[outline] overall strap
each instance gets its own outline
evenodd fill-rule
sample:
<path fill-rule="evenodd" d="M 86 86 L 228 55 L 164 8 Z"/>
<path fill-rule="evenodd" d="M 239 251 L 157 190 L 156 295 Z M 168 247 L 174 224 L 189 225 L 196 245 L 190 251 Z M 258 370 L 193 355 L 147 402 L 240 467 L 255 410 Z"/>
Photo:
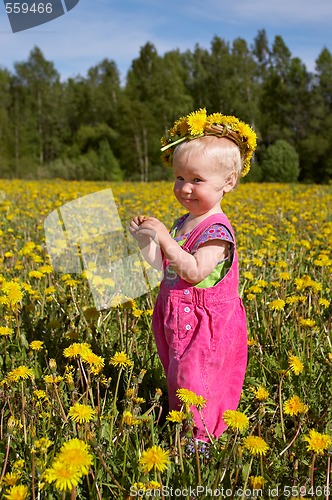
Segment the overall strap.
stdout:
<path fill-rule="evenodd" d="M 205 219 L 194 228 L 191 232 L 185 243 L 182 247 L 185 250 L 189 252 L 192 247 L 197 240 L 201 235 L 203 233 L 212 225 L 216 223 L 220 223 L 226 226 L 230 231 L 233 238 L 235 244 L 234 232 L 230 223 L 227 217 L 224 213 L 218 213 L 210 216 Z"/>

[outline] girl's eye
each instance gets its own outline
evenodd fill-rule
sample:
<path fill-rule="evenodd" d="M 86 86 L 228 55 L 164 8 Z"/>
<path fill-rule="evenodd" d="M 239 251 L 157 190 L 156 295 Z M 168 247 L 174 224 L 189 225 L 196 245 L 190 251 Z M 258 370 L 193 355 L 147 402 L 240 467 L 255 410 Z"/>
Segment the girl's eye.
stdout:
<path fill-rule="evenodd" d="M 185 179 L 183 177 L 179 176 L 178 175 L 177 180 L 183 181 Z"/>
<path fill-rule="evenodd" d="M 197 183 L 197 182 L 201 182 L 201 179 L 197 178 L 194 178 L 194 182 Z"/>

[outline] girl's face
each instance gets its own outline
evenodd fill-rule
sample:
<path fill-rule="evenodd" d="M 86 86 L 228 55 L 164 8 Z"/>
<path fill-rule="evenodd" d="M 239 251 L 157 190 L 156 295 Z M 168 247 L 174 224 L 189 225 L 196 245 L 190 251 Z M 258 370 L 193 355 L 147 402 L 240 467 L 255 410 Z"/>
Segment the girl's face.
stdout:
<path fill-rule="evenodd" d="M 213 159 L 203 155 L 201 151 L 196 150 L 193 155 L 186 152 L 180 153 L 176 155 L 173 161 L 173 167 L 175 176 L 174 193 L 179 203 L 189 211 L 192 215 L 199 216 L 208 213 L 213 213 L 221 211 L 220 206 L 220 202 L 223 197 L 224 193 L 229 191 L 233 188 L 235 183 L 225 179 L 225 177 L 218 167 Z"/>

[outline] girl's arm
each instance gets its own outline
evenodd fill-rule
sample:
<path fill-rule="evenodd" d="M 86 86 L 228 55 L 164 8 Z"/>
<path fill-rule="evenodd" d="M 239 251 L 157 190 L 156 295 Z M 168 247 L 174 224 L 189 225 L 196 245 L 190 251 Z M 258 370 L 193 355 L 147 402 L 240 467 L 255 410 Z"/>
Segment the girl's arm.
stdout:
<path fill-rule="evenodd" d="M 182 249 L 180 245 L 170 236 L 166 227 L 157 218 L 147 217 L 140 225 L 140 230 L 145 230 L 154 231 L 156 235 L 156 240 L 159 244 L 165 256 L 169 261 L 171 266 L 178 275 L 186 281 L 193 284 L 197 284 L 209 275 L 220 261 L 224 260 L 228 255 L 230 245 L 227 241 L 221 240 L 212 240 L 205 243 L 200 246 L 195 254 L 193 255 Z"/>

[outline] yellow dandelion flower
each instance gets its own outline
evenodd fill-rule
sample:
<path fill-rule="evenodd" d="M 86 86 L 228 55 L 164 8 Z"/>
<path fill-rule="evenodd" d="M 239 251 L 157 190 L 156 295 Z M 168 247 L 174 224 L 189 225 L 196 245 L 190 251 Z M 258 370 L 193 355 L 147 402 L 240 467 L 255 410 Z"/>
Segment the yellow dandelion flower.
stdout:
<path fill-rule="evenodd" d="M 160 489 L 161 486 L 159 482 L 155 481 L 152 480 L 152 481 L 147 482 L 146 484 L 146 488 L 152 490 L 156 490 Z"/>
<path fill-rule="evenodd" d="M 90 345 L 86 343 L 73 343 L 68 347 L 64 349 L 63 353 L 65 358 L 75 358 L 81 356 L 87 351 L 91 352 Z"/>
<path fill-rule="evenodd" d="M 50 439 L 46 438 L 40 438 L 34 442 L 34 447 L 39 450 L 43 453 L 45 453 L 47 450 L 53 443 Z"/>
<path fill-rule="evenodd" d="M 271 302 L 270 301 L 269 307 L 270 309 L 278 311 L 279 310 L 283 310 L 285 306 L 285 301 L 281 299 L 277 299 Z"/>
<path fill-rule="evenodd" d="M 133 366 L 133 362 L 130 359 L 125 352 L 121 351 L 122 352 L 116 352 L 114 356 L 111 358 L 110 363 L 110 364 L 114 366 L 127 367 L 131 367 Z"/>
<path fill-rule="evenodd" d="M 19 472 L 9 472 L 5 474 L 2 481 L 5 486 L 14 486 L 19 480 L 21 476 L 21 473 Z"/>
<path fill-rule="evenodd" d="M 193 391 L 183 388 L 181 388 L 176 391 L 176 393 L 180 401 L 186 405 L 187 412 L 188 410 L 189 412 L 189 408 L 192 404 L 193 405 L 199 408 L 203 407 L 205 405 L 206 401 L 202 396 L 196 395 Z"/>
<path fill-rule="evenodd" d="M 187 118 L 187 122 L 189 127 L 190 134 L 193 136 L 197 136 L 202 134 L 204 132 L 204 128 L 207 120 L 207 115 L 205 107 L 189 114 Z"/>
<path fill-rule="evenodd" d="M 250 347 L 256 345 L 257 345 L 257 344 L 256 340 L 252 338 L 248 338 L 247 345 Z"/>
<path fill-rule="evenodd" d="M 252 272 L 248 271 L 246 272 L 244 272 L 243 275 L 245 278 L 251 281 L 252 280 L 254 280 L 254 276 Z"/>
<path fill-rule="evenodd" d="M 35 340 L 36 341 L 32 341 L 29 345 L 32 350 L 38 351 L 42 349 L 44 344 L 44 342 L 43 341 Z"/>
<path fill-rule="evenodd" d="M 68 279 L 65 281 L 65 285 L 70 287 L 74 287 L 79 284 L 79 281 L 74 279 Z"/>
<path fill-rule="evenodd" d="M 21 365 L 8 373 L 7 377 L 8 381 L 12 382 L 16 382 L 30 378 L 32 378 L 34 374 L 32 370 L 29 368 L 23 365 Z"/>
<path fill-rule="evenodd" d="M 134 392 L 133 388 L 128 388 L 125 393 L 126 398 L 131 399 L 134 393 Z"/>
<path fill-rule="evenodd" d="M 83 404 L 77 403 L 75 403 L 70 409 L 68 415 L 70 418 L 76 422 L 83 423 L 91 421 L 94 417 L 95 415 L 95 411 L 91 406 Z"/>
<path fill-rule="evenodd" d="M 287 281 L 291 279 L 291 276 L 289 272 L 280 272 L 279 277 L 280 280 Z"/>
<path fill-rule="evenodd" d="M 0 336 L 8 336 L 12 334 L 13 333 L 13 329 L 9 327 L 0 327 Z"/>
<path fill-rule="evenodd" d="M 253 265 L 257 266 L 258 267 L 263 267 L 263 260 L 262 260 L 258 258 L 253 258 L 252 261 Z"/>
<path fill-rule="evenodd" d="M 302 326 L 310 328 L 315 326 L 316 324 L 315 320 L 314 320 L 307 318 L 300 318 L 299 320 L 299 324 Z"/>
<path fill-rule="evenodd" d="M 45 266 L 41 266 L 38 270 L 44 274 L 51 274 L 53 271 L 53 267 L 49 265 L 43 265 Z"/>
<path fill-rule="evenodd" d="M 330 303 L 330 301 L 326 299 L 322 298 L 321 297 L 318 301 L 321 306 L 325 308 L 329 307 Z M 0 329 L 1 331 L 1 327 Z"/>
<path fill-rule="evenodd" d="M 266 481 L 262 476 L 250 476 L 249 479 L 249 486 L 253 489 L 262 489 Z"/>
<path fill-rule="evenodd" d="M 146 402 L 146 400 L 144 398 L 140 397 L 135 397 L 137 398 L 133 398 L 134 403 L 138 405 L 140 405 Z"/>
<path fill-rule="evenodd" d="M 141 423 L 143 422 L 139 419 L 134 417 L 131 412 L 127 410 L 128 411 L 124 411 L 122 418 L 123 423 L 124 423 L 129 426 L 142 424 Z"/>
<path fill-rule="evenodd" d="M 13 463 L 13 467 L 11 468 L 16 469 L 22 469 L 24 467 L 25 463 L 24 459 L 19 459 L 17 460 Z"/>
<path fill-rule="evenodd" d="M 224 115 L 218 112 L 214 112 L 216 113 L 213 113 L 208 116 L 208 120 L 207 120 L 210 125 L 213 124 L 220 124 L 223 122 L 224 116 Z"/>
<path fill-rule="evenodd" d="M 70 465 L 59 460 L 56 460 L 51 467 L 44 472 L 43 476 L 46 481 L 50 484 L 54 482 L 57 489 L 61 491 L 70 491 L 77 486 L 82 475 L 80 473 L 77 468 Z"/>
<path fill-rule="evenodd" d="M 261 386 L 254 391 L 255 397 L 257 399 L 263 401 L 267 399 L 269 395 L 269 393 L 265 387 Z"/>
<path fill-rule="evenodd" d="M 159 446 L 154 445 L 150 448 L 142 452 L 142 455 L 139 461 L 140 466 L 143 472 L 144 473 L 148 473 L 153 469 L 162 472 L 166 470 L 169 463 L 170 463 L 169 458 L 169 452 L 164 450 Z"/>
<path fill-rule="evenodd" d="M 90 368 L 93 374 L 97 374 L 103 369 L 104 365 L 104 359 L 96 354 L 89 350 L 85 350 L 81 355 L 82 360 L 90 365 Z"/>
<path fill-rule="evenodd" d="M 28 498 L 29 491 L 27 486 L 23 485 L 16 485 L 12 487 L 11 487 L 9 491 L 5 494 L 4 493 L 4 498 L 8 500 L 24 500 Z"/>
<path fill-rule="evenodd" d="M 296 375 L 298 375 L 303 371 L 304 367 L 303 363 L 302 362 L 297 356 L 293 355 L 289 355 L 289 356 L 288 360 L 291 371 Z"/>
<path fill-rule="evenodd" d="M 263 478 L 263 476 L 250 476 L 249 479 L 249 486 L 254 490 L 258 490 L 262 489 L 265 483 L 266 483 L 266 479 Z"/>
<path fill-rule="evenodd" d="M 185 412 L 175 410 L 171 410 L 166 418 L 166 420 L 167 420 L 174 423 L 180 423 L 184 420 L 186 419 L 187 415 Z"/>
<path fill-rule="evenodd" d="M 23 297 L 22 286 L 21 288 L 20 284 L 12 281 L 10 282 L 6 282 L 2 284 L 2 291 L 5 293 L 8 305 L 13 306 L 17 304 L 22 301 Z"/>
<path fill-rule="evenodd" d="M 139 491 L 140 492 L 145 492 L 146 490 L 146 485 L 142 482 L 136 482 L 132 484 L 130 489 L 134 495 L 136 493 Z"/>
<path fill-rule="evenodd" d="M 206 400 L 203 396 L 199 395 L 198 395 L 195 402 L 195 405 L 199 410 L 205 407 L 206 405 Z"/>
<path fill-rule="evenodd" d="M 291 305 L 295 304 L 299 302 L 304 302 L 308 299 L 306 298 L 308 297 L 304 296 L 294 295 L 296 296 L 287 297 L 286 299 L 286 303 Z"/>
<path fill-rule="evenodd" d="M 244 447 L 253 455 L 265 455 L 268 450 L 269 450 L 269 446 L 268 445 L 264 439 L 258 436 L 249 436 L 245 438 L 244 437 L 243 443 Z"/>
<path fill-rule="evenodd" d="M 222 417 L 225 422 L 231 429 L 236 430 L 242 431 L 248 428 L 249 424 L 249 420 L 247 416 L 243 413 L 239 411 L 231 410 L 227 410 L 223 413 L 223 417 Z"/>
<path fill-rule="evenodd" d="M 88 474 L 90 467 L 93 462 L 93 456 L 89 452 L 89 447 L 84 441 L 74 438 L 69 441 L 63 444 L 57 458 L 60 461 L 64 463 L 69 464 L 74 468 L 76 468 L 80 474 Z"/>
<path fill-rule="evenodd" d="M 33 270 L 28 273 L 28 274 L 30 278 L 42 279 L 41 278 L 45 275 L 41 272 L 36 270 Z"/>
<path fill-rule="evenodd" d="M 257 285 L 254 285 L 250 287 L 247 291 L 248 294 L 251 293 L 255 294 L 263 292 L 262 291 L 262 287 Z"/>
<path fill-rule="evenodd" d="M 300 414 L 305 414 L 308 410 L 309 409 L 307 405 L 302 402 L 299 397 L 296 395 L 286 401 L 283 406 L 284 413 L 292 416 Z"/>
<path fill-rule="evenodd" d="M 325 450 L 327 450 L 332 444 L 332 437 L 326 434 L 322 434 L 312 429 L 312 430 L 309 431 L 309 435 L 304 436 L 304 441 L 305 439 L 308 443 L 307 448 L 308 451 L 312 451 L 318 454 L 323 454 Z"/>

